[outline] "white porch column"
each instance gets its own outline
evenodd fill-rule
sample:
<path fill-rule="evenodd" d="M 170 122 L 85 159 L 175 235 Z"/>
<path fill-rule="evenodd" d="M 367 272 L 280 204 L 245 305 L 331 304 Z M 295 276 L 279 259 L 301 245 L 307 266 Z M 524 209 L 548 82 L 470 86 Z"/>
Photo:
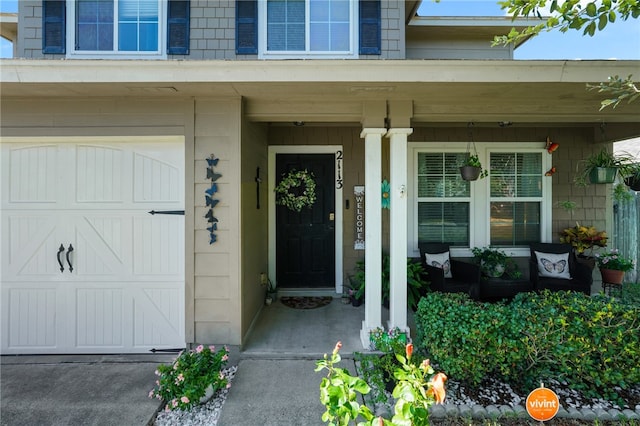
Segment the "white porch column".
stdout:
<path fill-rule="evenodd" d="M 364 128 L 360 136 L 365 139 L 365 280 L 366 284 L 365 291 L 365 317 L 361 331 L 361 340 L 364 348 L 369 348 L 369 333 L 372 329 L 382 326 L 381 309 L 382 298 L 381 294 L 382 252 L 382 233 L 381 194 L 380 189 L 382 173 L 381 165 L 382 159 L 382 137 L 388 131 L 384 128 Z"/>
<path fill-rule="evenodd" d="M 388 325 L 389 329 L 396 327 L 408 333 L 407 318 L 407 284 L 406 280 L 407 262 L 407 138 L 414 130 L 410 128 L 400 128 L 398 129 L 390 129 L 387 135 L 390 139 L 390 197 L 391 201 L 390 208 L 390 316 Z"/>

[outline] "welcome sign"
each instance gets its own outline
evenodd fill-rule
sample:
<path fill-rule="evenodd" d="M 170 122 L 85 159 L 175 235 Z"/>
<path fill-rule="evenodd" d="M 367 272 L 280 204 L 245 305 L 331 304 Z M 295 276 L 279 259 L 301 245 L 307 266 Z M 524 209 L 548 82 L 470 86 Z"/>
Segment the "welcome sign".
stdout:
<path fill-rule="evenodd" d="M 365 250 L 365 186 L 354 186 L 355 211 L 354 248 L 356 250 Z"/>

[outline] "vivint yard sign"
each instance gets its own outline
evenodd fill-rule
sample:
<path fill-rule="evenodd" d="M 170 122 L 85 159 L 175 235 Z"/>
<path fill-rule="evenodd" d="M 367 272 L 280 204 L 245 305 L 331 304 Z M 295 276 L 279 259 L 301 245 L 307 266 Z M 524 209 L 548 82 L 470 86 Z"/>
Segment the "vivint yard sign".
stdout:
<path fill-rule="evenodd" d="M 545 388 L 542 384 L 541 387 L 534 390 L 529 394 L 526 400 L 526 409 L 529 415 L 534 419 L 541 422 L 550 420 L 559 412 L 559 398 L 552 390 Z"/>

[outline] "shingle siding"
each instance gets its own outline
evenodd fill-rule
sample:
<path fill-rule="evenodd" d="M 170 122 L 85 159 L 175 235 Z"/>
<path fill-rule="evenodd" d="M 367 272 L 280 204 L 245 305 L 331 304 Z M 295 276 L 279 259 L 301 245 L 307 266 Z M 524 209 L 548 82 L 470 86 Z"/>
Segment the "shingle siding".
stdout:
<path fill-rule="evenodd" d="M 236 55 L 235 50 L 235 0 L 227 1 L 202 1 L 192 0 L 190 12 L 190 53 L 186 55 L 167 55 L 168 59 L 195 60 L 233 60 L 256 59 L 258 55 Z M 19 2 L 19 36 L 16 55 L 20 58 L 30 58 L 59 59 L 64 58 L 65 54 L 42 54 L 42 0 L 25 0 Z M 404 3 L 393 0 L 382 0 L 381 6 L 382 30 L 382 51 L 380 55 L 360 55 L 361 59 L 405 59 L 404 24 Z M 67 36 L 69 32 L 67 27 Z"/>

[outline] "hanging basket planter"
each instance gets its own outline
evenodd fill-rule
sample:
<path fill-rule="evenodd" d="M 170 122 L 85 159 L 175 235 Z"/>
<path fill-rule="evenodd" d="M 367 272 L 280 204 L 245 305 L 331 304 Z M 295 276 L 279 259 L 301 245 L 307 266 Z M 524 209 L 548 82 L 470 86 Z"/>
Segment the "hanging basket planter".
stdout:
<path fill-rule="evenodd" d="M 605 184 L 614 183 L 618 168 L 614 167 L 595 167 L 590 171 L 589 176 L 590 182 L 594 184 Z"/>
<path fill-rule="evenodd" d="M 640 177 L 632 176 L 624 179 L 625 184 L 632 190 L 635 191 L 640 191 Z"/>
<path fill-rule="evenodd" d="M 616 284 L 622 284 L 624 278 L 625 272 L 621 270 L 617 270 L 607 269 L 600 268 L 601 275 L 603 283 Z"/>
<path fill-rule="evenodd" d="M 463 180 L 468 181 L 474 181 L 478 179 L 482 171 L 482 167 L 470 166 L 462 166 L 458 169 L 460 169 L 461 176 Z"/>
<path fill-rule="evenodd" d="M 483 169 L 475 145 L 472 132 L 473 123 L 468 123 L 469 141 L 467 142 L 466 157 L 459 169 L 463 180 L 468 181 L 474 181 L 480 178 L 484 178 L 488 175 L 488 171 Z"/>

